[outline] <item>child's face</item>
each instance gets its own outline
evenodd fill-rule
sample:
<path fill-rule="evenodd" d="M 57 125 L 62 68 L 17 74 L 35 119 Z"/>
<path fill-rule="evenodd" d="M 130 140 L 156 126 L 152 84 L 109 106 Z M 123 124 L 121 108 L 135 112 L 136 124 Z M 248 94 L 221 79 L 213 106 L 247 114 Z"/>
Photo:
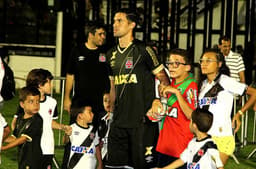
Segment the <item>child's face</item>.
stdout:
<path fill-rule="evenodd" d="M 94 115 L 92 111 L 92 108 L 90 106 L 86 106 L 83 112 L 83 114 L 82 112 L 80 118 L 82 118 L 82 120 L 83 120 L 87 123 L 91 123 L 93 119 Z"/>
<path fill-rule="evenodd" d="M 40 91 L 44 93 L 45 94 L 50 94 L 51 92 L 51 80 L 47 79 L 47 82 L 43 85 L 39 85 L 39 87 Z"/>
<path fill-rule="evenodd" d="M 183 76 L 187 74 L 190 70 L 190 66 L 188 65 L 186 65 L 186 63 L 183 57 L 179 55 L 173 54 L 171 54 L 168 59 L 167 63 L 171 78 L 178 78 Z"/>
<path fill-rule="evenodd" d="M 220 63 L 217 61 L 216 54 L 212 52 L 208 52 L 204 54 L 201 59 L 201 65 L 200 63 L 202 74 L 206 75 L 210 75 L 218 73 L 218 71 L 221 66 L 221 61 Z"/>
<path fill-rule="evenodd" d="M 30 115 L 38 113 L 38 112 L 40 108 L 40 96 L 38 95 L 34 96 L 31 95 L 27 96 L 25 101 L 24 102 L 20 102 L 21 107 L 24 109 L 24 112 L 30 114 Z"/>
<path fill-rule="evenodd" d="M 104 94 L 103 98 L 103 102 L 104 108 L 106 112 L 110 112 L 110 94 Z"/>

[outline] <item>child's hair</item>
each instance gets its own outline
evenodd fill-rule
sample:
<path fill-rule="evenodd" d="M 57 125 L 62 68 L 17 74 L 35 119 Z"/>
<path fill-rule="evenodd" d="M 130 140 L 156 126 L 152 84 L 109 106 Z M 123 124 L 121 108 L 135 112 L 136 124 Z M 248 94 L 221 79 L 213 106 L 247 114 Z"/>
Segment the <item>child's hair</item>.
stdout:
<path fill-rule="evenodd" d="M 183 57 L 185 61 L 185 64 L 190 65 L 191 65 L 191 61 L 190 56 L 188 51 L 184 49 L 176 48 L 177 49 L 173 49 L 168 53 L 168 57 L 171 55 L 179 55 Z"/>
<path fill-rule="evenodd" d="M 29 86 L 34 86 L 38 88 L 40 84 L 41 85 L 44 85 L 47 81 L 48 79 L 51 80 L 53 79 L 52 73 L 47 70 L 41 68 L 39 69 L 33 69 L 28 73 L 26 81 L 26 85 Z"/>
<path fill-rule="evenodd" d="M 213 120 L 213 116 L 212 113 L 205 109 L 198 108 L 196 109 L 192 112 L 192 122 L 196 124 L 199 131 L 202 132 L 206 132 L 211 128 Z"/>
<path fill-rule="evenodd" d="M 110 93 L 108 90 L 104 90 L 102 96 L 102 97 L 107 94 L 111 94 Z"/>
<path fill-rule="evenodd" d="M 73 119 L 77 119 L 77 116 L 84 111 L 85 107 L 92 107 L 92 104 L 90 100 L 84 99 L 74 99 L 73 98 L 72 103 L 70 111 L 71 115 Z"/>
<path fill-rule="evenodd" d="M 19 101 L 24 102 L 26 100 L 27 96 L 38 96 L 36 95 L 40 96 L 40 91 L 34 86 L 28 86 L 21 88 L 19 92 Z"/>

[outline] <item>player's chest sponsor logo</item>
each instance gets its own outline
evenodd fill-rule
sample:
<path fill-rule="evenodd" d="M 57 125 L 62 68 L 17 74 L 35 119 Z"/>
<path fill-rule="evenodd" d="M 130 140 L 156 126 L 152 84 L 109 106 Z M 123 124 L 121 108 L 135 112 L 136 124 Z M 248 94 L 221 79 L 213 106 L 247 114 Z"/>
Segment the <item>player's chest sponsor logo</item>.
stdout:
<path fill-rule="evenodd" d="M 104 53 L 100 53 L 99 56 L 99 62 L 106 62 L 106 57 Z"/>
<path fill-rule="evenodd" d="M 200 165 L 197 163 L 189 163 L 187 167 L 189 169 L 200 169 Z"/>
<path fill-rule="evenodd" d="M 178 117 L 178 109 L 175 107 L 168 107 L 168 111 L 166 115 L 170 117 L 175 118 L 177 119 Z"/>
<path fill-rule="evenodd" d="M 71 149 L 71 151 L 75 153 L 88 154 L 94 154 L 94 149 L 90 147 L 80 146 L 72 146 Z"/>
<path fill-rule="evenodd" d="M 116 75 L 115 78 L 115 85 L 129 84 L 133 83 L 137 84 L 135 83 L 138 83 L 136 74 L 124 74 L 120 75 Z"/>
<path fill-rule="evenodd" d="M 217 100 L 217 97 L 205 97 L 199 100 L 199 105 L 202 106 L 214 104 L 216 104 Z"/>

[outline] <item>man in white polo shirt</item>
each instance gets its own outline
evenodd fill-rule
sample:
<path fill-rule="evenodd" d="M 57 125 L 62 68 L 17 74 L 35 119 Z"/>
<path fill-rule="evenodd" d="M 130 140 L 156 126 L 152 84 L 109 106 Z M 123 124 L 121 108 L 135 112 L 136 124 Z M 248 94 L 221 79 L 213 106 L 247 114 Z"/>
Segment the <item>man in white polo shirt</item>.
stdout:
<path fill-rule="evenodd" d="M 230 70 L 230 76 L 238 81 L 242 83 L 245 83 L 245 75 L 244 70 L 245 72 L 245 67 L 242 56 L 238 53 L 233 52 L 231 49 L 231 42 L 230 38 L 226 36 L 223 36 L 219 38 L 219 43 L 218 47 L 219 47 L 221 53 L 223 54 L 227 65 Z"/>

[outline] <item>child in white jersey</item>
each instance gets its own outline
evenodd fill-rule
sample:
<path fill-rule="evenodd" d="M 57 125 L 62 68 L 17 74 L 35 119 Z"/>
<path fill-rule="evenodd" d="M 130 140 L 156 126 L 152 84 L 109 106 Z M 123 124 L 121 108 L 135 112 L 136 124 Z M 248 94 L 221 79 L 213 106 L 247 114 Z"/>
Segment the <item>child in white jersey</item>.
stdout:
<path fill-rule="evenodd" d="M 103 162 L 103 163 L 106 162 L 107 158 L 107 143 L 108 135 L 110 127 L 110 122 L 111 124 L 112 120 L 113 113 L 111 113 L 110 102 L 110 94 L 107 92 L 105 92 L 103 96 L 103 103 L 104 109 L 105 111 L 100 113 L 100 118 L 99 127 L 98 131 L 101 142 L 101 151 Z"/>
<path fill-rule="evenodd" d="M 190 130 L 194 133 L 196 137 L 192 139 L 189 143 L 187 147 L 182 153 L 180 156 L 180 158 L 170 164 L 162 169 L 173 169 L 178 167 L 184 165 L 184 163 L 187 163 L 187 169 L 195 169 L 199 168 L 206 169 L 223 169 L 223 165 L 216 145 L 213 141 L 210 135 L 207 134 L 207 132 L 210 128 L 212 124 L 213 120 L 213 115 L 208 110 L 204 109 L 197 109 L 192 112 L 192 118 L 190 124 Z"/>
<path fill-rule="evenodd" d="M 69 142 L 70 140 L 71 144 L 71 148 L 68 165 L 67 168 L 79 169 L 83 168 L 90 169 L 95 169 L 97 164 L 97 159 L 98 161 L 98 169 L 102 169 L 103 167 L 101 156 L 101 153 L 99 143 L 99 138 L 98 133 L 96 128 L 91 125 L 94 114 L 93 114 L 91 105 L 89 100 L 73 100 L 71 107 L 71 115 L 73 119 L 77 119 L 75 123 L 71 124 L 72 130 L 72 134 L 69 136 L 65 135 L 64 140 L 65 143 Z"/>
<path fill-rule="evenodd" d="M 28 74 L 26 81 L 26 85 L 29 86 L 33 86 L 39 89 L 40 93 L 40 108 L 39 113 L 43 120 L 43 131 L 41 139 L 41 146 L 43 155 L 42 168 L 45 169 L 52 168 L 52 161 L 54 154 L 54 134 L 52 129 L 57 129 L 65 131 L 66 133 L 70 133 L 71 131 L 71 127 L 67 125 L 59 124 L 59 123 L 55 121 L 58 117 L 57 106 L 57 101 L 52 97 L 48 95 L 51 93 L 51 81 L 53 78 L 52 74 L 47 70 L 43 69 L 32 69 Z M 16 118 L 21 114 L 23 114 L 23 109 L 19 107 L 17 112 L 13 120 L 12 125 L 14 125 L 16 121 Z"/>

